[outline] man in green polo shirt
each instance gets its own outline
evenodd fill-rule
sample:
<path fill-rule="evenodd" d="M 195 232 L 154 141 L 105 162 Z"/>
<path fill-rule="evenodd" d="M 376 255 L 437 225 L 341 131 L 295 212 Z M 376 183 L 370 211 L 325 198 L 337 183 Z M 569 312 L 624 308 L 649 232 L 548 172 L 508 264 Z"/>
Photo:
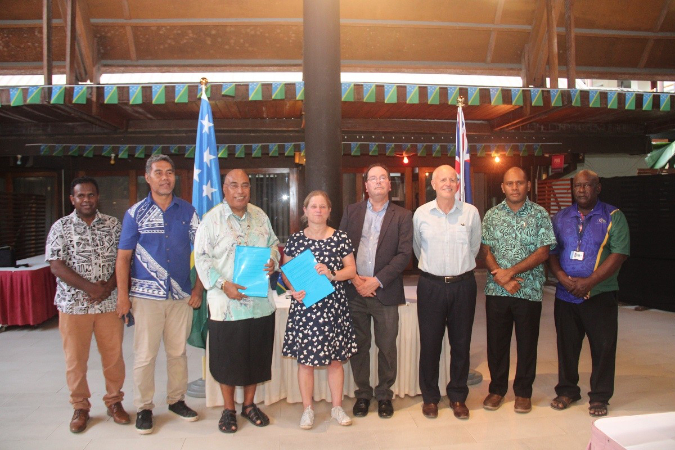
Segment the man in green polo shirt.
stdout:
<path fill-rule="evenodd" d="M 550 246 L 555 246 L 556 241 L 548 211 L 526 198 L 532 186 L 525 173 L 520 167 L 511 167 L 504 175 L 501 187 L 505 195 L 505 201 L 487 211 L 483 221 L 481 250 L 489 270 L 486 286 L 487 352 L 491 381 L 488 394 L 483 403 L 483 408 L 494 411 L 500 407 L 507 392 L 510 360 L 510 344 L 514 322 L 517 342 L 517 366 L 513 389 L 516 396 L 514 410 L 519 413 L 527 413 L 531 411 L 532 386 L 535 379 L 538 337 L 545 277 L 543 263 L 547 260 Z"/>

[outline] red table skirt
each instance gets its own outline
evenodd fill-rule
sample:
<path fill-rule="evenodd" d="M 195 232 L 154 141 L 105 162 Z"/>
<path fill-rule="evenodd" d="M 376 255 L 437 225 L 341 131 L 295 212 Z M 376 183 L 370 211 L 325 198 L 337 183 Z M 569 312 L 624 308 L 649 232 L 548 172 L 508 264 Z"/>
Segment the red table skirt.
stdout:
<path fill-rule="evenodd" d="M 57 311 L 54 301 L 56 289 L 56 280 L 48 266 L 34 270 L 0 271 L 0 325 L 37 325 L 56 315 Z"/>

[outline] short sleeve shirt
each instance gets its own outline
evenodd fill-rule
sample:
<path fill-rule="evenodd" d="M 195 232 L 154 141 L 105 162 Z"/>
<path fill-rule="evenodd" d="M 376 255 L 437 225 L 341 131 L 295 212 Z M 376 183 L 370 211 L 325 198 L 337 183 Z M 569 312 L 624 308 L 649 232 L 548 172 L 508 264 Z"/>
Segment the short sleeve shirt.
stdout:
<path fill-rule="evenodd" d="M 134 250 L 131 271 L 131 279 L 130 296 L 153 300 L 180 299 L 189 297 L 191 293 L 190 262 L 192 247 L 199 221 L 195 208 L 189 203 L 174 196 L 165 212 L 153 201 L 151 192 L 148 197 L 132 206 L 125 214 L 119 245 L 120 250 Z"/>
<path fill-rule="evenodd" d="M 541 206 L 527 199 L 522 207 L 515 213 L 505 201 L 490 209 L 485 215 L 482 227 L 482 244 L 489 246 L 500 268 L 509 268 L 523 261 L 540 247 L 557 245 L 551 222 L 548 212 Z M 486 295 L 515 297 L 535 301 L 541 301 L 543 297 L 543 289 L 545 281 L 544 266 L 540 264 L 532 269 L 515 276 L 523 279 L 521 287 L 515 294 L 511 294 L 505 289 L 494 281 L 494 277 L 488 272 L 485 290 Z"/>
<path fill-rule="evenodd" d="M 62 260 L 70 268 L 84 278 L 91 282 L 108 281 L 115 271 L 116 256 L 121 227 L 119 221 L 114 217 L 97 212 L 90 226 L 85 222 L 74 212 L 56 221 L 51 227 L 46 244 L 46 261 Z M 54 302 L 60 312 L 68 314 L 94 314 L 112 312 L 116 310 L 117 290 L 113 290 L 110 297 L 97 304 L 88 301 L 88 295 L 83 291 L 74 287 L 57 277 L 57 287 Z"/>
<path fill-rule="evenodd" d="M 556 214 L 553 219 L 553 226 L 558 245 L 552 253 L 558 256 L 561 267 L 568 276 L 577 277 L 588 277 L 601 265 L 610 254 L 615 253 L 626 255 L 630 255 L 630 242 L 628 225 L 624 214 L 617 207 L 598 201 L 592 211 L 582 219 L 576 203 Z M 590 293 L 591 297 L 600 293 L 618 290 L 618 270 L 608 278 L 595 286 Z M 559 283 L 556 290 L 556 297 L 564 301 L 575 303 L 581 303 L 584 299 L 576 297 L 570 293 Z M 575 259 L 571 257 L 573 251 L 583 252 L 583 260 Z"/>

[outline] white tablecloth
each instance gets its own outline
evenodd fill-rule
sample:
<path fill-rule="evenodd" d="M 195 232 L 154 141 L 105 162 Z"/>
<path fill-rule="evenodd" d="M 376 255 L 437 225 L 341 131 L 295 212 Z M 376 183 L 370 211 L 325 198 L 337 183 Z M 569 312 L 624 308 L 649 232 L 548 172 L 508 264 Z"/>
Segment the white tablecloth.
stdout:
<path fill-rule="evenodd" d="M 418 381 L 419 337 L 415 286 L 406 286 L 406 297 L 413 301 L 399 307 L 399 332 L 397 340 L 398 356 L 398 377 L 392 388 L 395 396 L 403 397 L 406 395 L 413 396 L 421 394 Z M 302 402 L 297 380 L 297 363 L 295 359 L 280 356 L 289 309 L 289 300 L 278 296 L 277 304 L 275 338 L 272 365 L 272 379 L 268 382 L 259 385 L 256 392 L 255 402 L 269 405 L 283 399 L 290 403 Z M 210 374 L 207 353 L 206 386 L 206 407 L 223 406 L 223 401 L 219 385 Z M 443 343 L 439 376 L 439 387 L 443 394 L 450 377 L 450 351 L 446 333 Z M 315 371 L 314 400 L 331 400 L 327 380 L 327 369 L 318 367 Z M 345 374 L 344 395 L 354 397 L 355 385 L 349 363 L 344 364 Z M 371 346 L 371 385 L 375 386 L 377 371 L 376 347 L 373 339 Z M 243 401 L 243 388 L 237 388 L 236 401 L 240 403 Z"/>
<path fill-rule="evenodd" d="M 591 438 L 586 450 L 618 450 L 622 449 L 639 450 L 670 450 L 675 449 L 675 412 L 598 419 L 593 423 Z"/>

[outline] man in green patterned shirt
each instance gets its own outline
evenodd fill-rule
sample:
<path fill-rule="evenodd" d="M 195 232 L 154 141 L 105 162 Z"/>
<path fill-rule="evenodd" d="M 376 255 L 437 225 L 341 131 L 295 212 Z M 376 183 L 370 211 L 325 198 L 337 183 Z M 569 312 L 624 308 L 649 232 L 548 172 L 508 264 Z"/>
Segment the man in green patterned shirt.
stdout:
<path fill-rule="evenodd" d="M 525 173 L 520 167 L 511 167 L 504 175 L 501 187 L 505 195 L 505 201 L 487 211 L 483 221 L 481 251 L 489 271 L 486 286 L 487 352 L 491 381 L 488 394 L 483 403 L 483 408 L 494 411 L 500 407 L 507 392 L 510 360 L 510 345 L 514 322 L 517 342 L 517 366 L 513 389 L 516 397 L 514 408 L 517 413 L 528 413 L 531 409 L 532 386 L 535 379 L 538 337 L 545 277 L 543 263 L 547 260 L 550 246 L 555 246 L 556 241 L 548 211 L 526 198 L 532 186 Z"/>

